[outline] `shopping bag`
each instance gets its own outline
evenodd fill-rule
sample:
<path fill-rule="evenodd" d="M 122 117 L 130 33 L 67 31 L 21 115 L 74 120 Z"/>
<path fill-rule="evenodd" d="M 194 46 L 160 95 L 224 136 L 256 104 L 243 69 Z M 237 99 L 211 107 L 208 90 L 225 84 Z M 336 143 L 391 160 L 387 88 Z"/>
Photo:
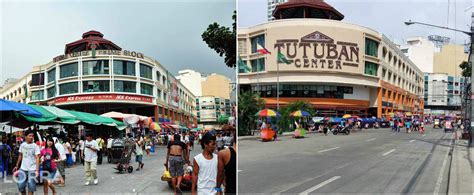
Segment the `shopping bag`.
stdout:
<path fill-rule="evenodd" d="M 169 171 L 165 166 L 165 169 L 161 178 L 162 181 L 171 181 L 171 176 Z"/>

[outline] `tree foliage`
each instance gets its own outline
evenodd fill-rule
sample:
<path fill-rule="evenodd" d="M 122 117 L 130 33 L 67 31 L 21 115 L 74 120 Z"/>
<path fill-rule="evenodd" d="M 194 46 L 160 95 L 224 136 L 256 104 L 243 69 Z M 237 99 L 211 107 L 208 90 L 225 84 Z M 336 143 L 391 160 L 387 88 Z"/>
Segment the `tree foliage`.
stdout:
<path fill-rule="evenodd" d="M 289 127 L 293 117 L 289 115 L 291 114 L 291 113 L 298 110 L 302 110 L 308 112 L 312 117 L 313 115 L 314 117 L 315 111 L 311 104 L 307 102 L 301 101 L 295 101 L 285 107 L 280 107 L 279 113 L 280 111 L 281 116 L 278 122 L 278 125 L 281 131 L 292 131 Z"/>
<path fill-rule="evenodd" d="M 472 69 L 469 63 L 465 61 L 463 61 L 459 66 L 462 70 L 462 76 L 465 77 L 471 77 L 471 69 Z"/>
<path fill-rule="evenodd" d="M 256 126 L 255 122 L 256 122 L 257 117 L 255 115 L 257 112 L 264 108 L 265 103 L 263 99 L 262 99 L 255 93 L 251 91 L 246 91 L 248 92 L 241 92 L 238 98 L 238 135 L 249 135 L 251 134 L 251 130 L 255 128 Z"/>
<path fill-rule="evenodd" d="M 225 62 L 227 66 L 231 68 L 235 68 L 236 64 L 236 11 L 234 11 L 232 18 L 233 19 L 232 30 L 227 27 L 222 26 L 215 22 L 209 25 L 207 29 L 201 36 L 203 40 L 207 44 L 209 48 L 214 49 L 219 55 L 221 57 L 225 55 Z"/>

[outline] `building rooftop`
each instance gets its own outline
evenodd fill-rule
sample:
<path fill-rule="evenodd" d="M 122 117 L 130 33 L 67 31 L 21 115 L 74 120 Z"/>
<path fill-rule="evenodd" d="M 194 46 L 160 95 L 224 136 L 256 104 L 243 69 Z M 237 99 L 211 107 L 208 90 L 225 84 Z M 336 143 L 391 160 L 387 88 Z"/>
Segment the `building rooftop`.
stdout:
<path fill-rule="evenodd" d="M 103 34 L 97 31 L 93 30 L 86 32 L 82 34 L 82 39 L 79 40 L 65 45 L 65 54 L 82 51 L 88 50 L 92 50 L 94 48 L 98 50 L 122 50 L 121 48 L 112 42 L 108 40 L 103 38 Z"/>
<path fill-rule="evenodd" d="M 302 18 L 315 18 L 335 20 L 342 20 L 345 16 L 333 7 L 322 0 L 289 0 L 288 2 L 281 4 L 277 5 L 273 12 L 273 17 L 277 19 Z"/>

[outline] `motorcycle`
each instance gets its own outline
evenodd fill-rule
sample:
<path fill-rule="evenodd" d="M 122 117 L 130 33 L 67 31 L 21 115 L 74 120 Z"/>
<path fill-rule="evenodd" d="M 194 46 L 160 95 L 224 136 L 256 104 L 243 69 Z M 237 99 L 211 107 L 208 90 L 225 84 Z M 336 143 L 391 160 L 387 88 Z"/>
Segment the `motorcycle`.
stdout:
<path fill-rule="evenodd" d="M 336 128 L 331 129 L 331 132 L 334 134 L 332 135 L 342 134 L 340 133 L 347 135 L 351 134 L 350 133 L 349 126 L 347 126 L 343 127 L 339 125 L 335 127 Z"/>

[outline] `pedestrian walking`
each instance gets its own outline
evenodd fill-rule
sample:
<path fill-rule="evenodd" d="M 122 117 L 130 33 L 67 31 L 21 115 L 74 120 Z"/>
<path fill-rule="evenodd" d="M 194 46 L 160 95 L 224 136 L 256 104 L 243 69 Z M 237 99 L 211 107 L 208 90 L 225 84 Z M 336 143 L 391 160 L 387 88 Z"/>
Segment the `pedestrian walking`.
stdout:
<path fill-rule="evenodd" d="M 235 139 L 233 139 L 233 145 L 226 148 L 227 149 L 221 150 L 218 154 L 218 168 L 217 183 L 216 187 L 220 189 L 223 183 L 225 186 L 225 194 L 235 194 L 236 192 L 236 159 L 237 147 Z M 221 190 L 215 190 L 218 191 L 223 191 Z"/>
<path fill-rule="evenodd" d="M 65 180 L 66 176 L 65 172 L 66 160 L 67 160 L 66 151 L 63 145 L 61 144 L 59 139 L 55 137 L 53 137 L 54 142 L 56 150 L 59 152 L 60 160 L 56 162 L 57 169 L 59 173 L 60 185 L 58 186 L 63 187 L 65 186 Z"/>
<path fill-rule="evenodd" d="M 184 165 L 185 163 L 189 163 L 189 155 L 187 152 L 186 145 L 182 142 L 180 141 L 180 137 L 179 133 L 174 135 L 174 140 L 169 142 L 167 148 L 168 148 L 165 166 L 169 171 L 172 178 L 172 183 L 174 190 L 175 194 L 179 192 L 179 193 L 183 193 L 180 187 L 181 183 L 184 173 Z"/>
<path fill-rule="evenodd" d="M 103 152 L 105 148 L 104 149 L 105 143 L 105 141 L 99 136 L 96 140 L 96 141 L 98 145 L 97 156 L 98 156 L 97 160 L 97 164 L 100 165 L 102 164 L 103 156 Z"/>
<path fill-rule="evenodd" d="M 36 191 L 36 179 L 39 175 L 40 159 L 40 148 L 34 142 L 34 135 L 33 131 L 29 130 L 25 132 L 26 138 L 25 137 L 26 142 L 24 142 L 20 145 L 19 152 L 18 161 L 17 159 L 16 165 L 13 169 L 13 173 L 14 172 L 18 171 L 18 180 L 17 182 L 20 194 L 26 194 L 26 187 L 28 187 L 28 194 L 31 195 Z M 21 161 L 21 166 L 19 165 Z"/>
<path fill-rule="evenodd" d="M 218 186 L 216 187 L 217 183 L 218 161 L 217 156 L 214 152 L 216 148 L 216 137 L 210 133 L 206 133 L 201 141 L 201 145 L 203 152 L 194 157 L 193 164 L 193 172 L 192 193 L 193 195 L 198 194 L 215 194 L 218 192 L 222 192 L 222 189 Z"/>
<path fill-rule="evenodd" d="M 12 154 L 12 148 L 8 145 L 6 137 L 3 137 L 1 142 L 0 145 L 0 169 L 2 177 L 0 178 L 5 178 L 3 177 L 8 176 L 8 168 L 10 163 L 9 162 L 11 158 Z"/>
<path fill-rule="evenodd" d="M 196 134 L 191 132 L 189 138 L 189 149 L 191 152 L 194 148 L 195 135 Z"/>
<path fill-rule="evenodd" d="M 57 172 L 57 167 L 56 163 L 58 162 L 62 162 L 60 155 L 58 151 L 55 146 L 54 141 L 51 137 L 50 137 L 46 139 L 46 141 L 45 148 L 40 151 L 40 155 L 42 168 L 42 175 L 41 179 L 43 179 L 43 190 L 44 194 L 48 194 L 50 188 L 53 194 L 53 195 L 56 194 L 56 190 L 53 184 L 53 180 L 55 179 Z"/>
<path fill-rule="evenodd" d="M 96 168 L 97 162 L 97 157 L 98 159 L 97 152 L 99 148 L 99 147 L 96 141 L 97 140 L 93 140 L 92 135 L 92 133 L 87 133 L 86 137 L 86 141 L 84 143 L 84 148 L 82 149 L 84 152 L 84 156 L 81 158 L 84 159 L 85 175 L 86 182 L 85 185 L 90 185 L 91 181 L 96 185 L 98 184 L 98 180 Z"/>
<path fill-rule="evenodd" d="M 218 151 L 222 150 L 224 147 L 224 141 L 221 134 L 219 133 L 218 133 L 216 138 L 216 142 L 217 150 Z"/>
<path fill-rule="evenodd" d="M 72 151 L 73 153 L 72 148 L 72 147 L 71 143 L 70 143 L 72 139 L 69 138 L 68 141 L 66 141 L 63 145 L 64 150 L 65 148 L 66 159 L 66 163 L 68 168 L 72 166 L 74 162 L 73 160 Z"/>
<path fill-rule="evenodd" d="M 142 162 L 143 160 L 143 149 L 144 141 L 142 137 L 140 136 L 138 136 L 135 142 L 135 150 L 134 152 L 136 156 L 136 161 L 138 164 L 136 171 L 143 169 L 144 163 Z"/>
<path fill-rule="evenodd" d="M 84 136 L 81 136 L 81 138 L 78 143 L 79 143 L 79 149 L 80 161 L 82 164 L 83 166 L 84 164 L 84 146 L 85 140 Z"/>

